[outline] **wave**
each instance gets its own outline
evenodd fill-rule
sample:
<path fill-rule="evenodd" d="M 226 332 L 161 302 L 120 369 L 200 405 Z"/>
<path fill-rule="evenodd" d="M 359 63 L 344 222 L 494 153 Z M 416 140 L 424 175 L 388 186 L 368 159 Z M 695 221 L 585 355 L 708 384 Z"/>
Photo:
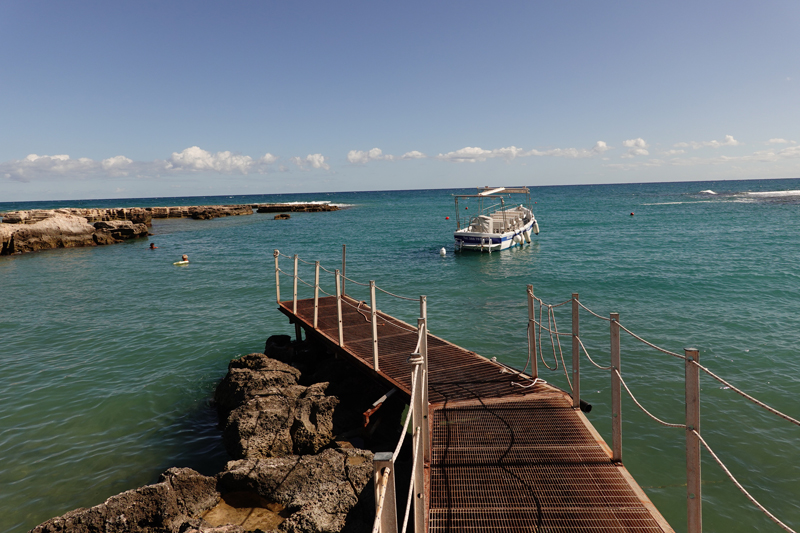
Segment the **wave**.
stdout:
<path fill-rule="evenodd" d="M 275 204 L 284 205 L 304 205 L 315 204 L 336 206 L 340 208 L 352 207 L 356 204 L 350 204 L 335 202 L 328 200 L 324 200 L 322 201 L 304 201 L 282 202 L 274 202 Z"/>
<path fill-rule="evenodd" d="M 786 190 L 784 191 L 776 191 L 754 192 L 748 192 L 740 193 L 746 196 L 767 198 L 772 197 L 789 197 L 800 196 L 800 190 Z"/>
<path fill-rule="evenodd" d="M 701 193 L 699 194 L 706 194 L 713 195 L 717 195 L 717 193 L 715 191 L 711 190 L 704 190 L 699 192 Z"/>

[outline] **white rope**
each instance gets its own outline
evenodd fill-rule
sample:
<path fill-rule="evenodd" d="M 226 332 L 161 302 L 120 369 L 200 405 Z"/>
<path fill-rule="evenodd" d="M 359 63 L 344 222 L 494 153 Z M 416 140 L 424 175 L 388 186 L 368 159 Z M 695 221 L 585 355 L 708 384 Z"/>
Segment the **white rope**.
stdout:
<path fill-rule="evenodd" d="M 415 365 L 414 372 L 412 378 L 412 387 L 409 408 L 403 428 L 401 436 L 393 454 L 392 459 L 393 464 L 397 460 L 408 429 L 409 422 L 412 417 L 412 409 L 414 404 L 418 372 L 420 367 L 419 365 Z"/>
<path fill-rule="evenodd" d="M 274 250 L 279 254 L 277 255 L 285 257 L 289 259 L 293 259 L 294 258 L 288 255 L 284 254 L 281 252 L 277 250 Z"/>
<path fill-rule="evenodd" d="M 328 293 L 320 287 L 319 290 L 321 292 L 326 295 L 330 297 L 336 297 L 335 294 L 332 294 Z"/>
<path fill-rule="evenodd" d="M 558 369 L 558 360 L 555 355 L 555 346 L 553 347 L 554 355 L 555 367 L 551 368 L 544 359 L 541 339 L 542 337 L 541 333 L 542 329 L 542 310 L 543 304 L 540 300 L 539 317 L 539 330 L 538 339 L 539 355 L 541 360 L 545 367 L 549 370 L 554 371 Z M 551 344 L 552 342 L 552 335 L 551 337 Z"/>
<path fill-rule="evenodd" d="M 702 365 L 695 361 L 691 361 L 710 376 L 757 405 L 778 416 L 796 425 L 800 426 L 800 421 L 789 416 L 773 408 L 751 396 L 737 388 L 718 376 Z"/>
<path fill-rule="evenodd" d="M 534 378 L 530 384 L 524 385 L 521 384 L 516 382 L 511 382 L 511 386 L 515 386 L 515 385 L 523 389 L 527 389 L 533 387 L 538 383 L 546 384 L 548 383 L 544 380 L 540 378 Z M 523 376 L 521 377 L 526 377 L 527 379 L 527 376 Z"/>
<path fill-rule="evenodd" d="M 369 287 L 370 286 L 369 283 L 361 283 L 344 276 L 341 277 L 346 280 L 361 286 Z"/>
<path fill-rule="evenodd" d="M 383 508 L 387 491 L 387 486 L 390 473 L 390 467 L 384 467 L 381 472 L 381 479 L 378 491 L 380 495 L 376 507 L 376 514 L 374 523 L 372 533 L 379 533 L 381 526 L 381 519 L 383 511 Z"/>
<path fill-rule="evenodd" d="M 395 327 L 399 329 L 408 332 L 415 333 L 419 330 L 415 329 L 407 328 L 403 326 L 400 325 L 400 324 L 389 321 L 385 321 L 385 325 L 389 325 Z"/>
<path fill-rule="evenodd" d="M 785 524 L 772 514 L 753 497 L 736 479 L 702 437 L 696 430 L 691 430 L 704 446 L 706 449 L 725 472 L 731 480 L 748 499 L 772 520 L 776 524 L 786 531 L 793 533 L 797 533 L 795 531 Z"/>
<path fill-rule="evenodd" d="M 559 352 L 564 373 L 569 386 L 570 391 L 574 390 L 573 389 L 567 370 L 563 354 L 563 350 L 560 343 L 560 339 L 557 334 L 556 338 L 558 341 Z M 549 317 L 552 317 L 552 327 L 557 333 L 557 325 L 555 317 L 552 306 L 549 306 Z M 548 320 L 548 326 L 550 323 Z M 554 356 L 555 354 L 555 348 L 554 350 Z M 552 335 L 551 340 L 552 342 Z"/>
<path fill-rule="evenodd" d="M 666 354 L 671 355 L 680 359 L 686 359 L 685 355 L 682 355 L 666 350 L 655 345 L 649 342 L 635 334 L 626 328 L 621 324 L 617 322 L 620 328 L 626 332 L 633 337 L 647 345 L 657 350 Z"/>
<path fill-rule="evenodd" d="M 600 369 L 605 370 L 609 370 L 613 367 L 612 366 L 604 367 L 599 365 L 595 362 L 593 360 L 586 349 L 581 340 L 580 337 L 577 337 L 581 347 L 583 350 L 586 356 L 593 365 Z"/>
<path fill-rule="evenodd" d="M 556 331 L 552 331 L 546 327 L 545 328 L 542 324 L 539 330 L 543 330 L 546 331 L 551 334 L 563 336 L 570 336 L 573 334 L 569 333 L 563 333 Z M 539 324 L 538 322 L 534 320 L 535 324 Z"/>
<path fill-rule="evenodd" d="M 543 305 L 548 307 L 555 308 L 565 305 L 568 303 L 572 302 L 572 299 L 570 299 L 560 303 L 551 305 L 546 303 L 542 300 L 539 298 L 534 296 L 534 299 L 538 301 Z"/>
<path fill-rule="evenodd" d="M 420 454 L 420 450 L 419 443 L 421 432 L 419 427 L 416 427 L 414 432 L 415 438 L 415 444 L 414 449 L 415 451 L 412 464 L 412 471 L 410 479 L 409 490 L 405 513 L 403 522 L 402 533 L 406 533 L 410 511 L 411 503 L 413 498 L 415 477 L 417 461 Z"/>
<path fill-rule="evenodd" d="M 581 307 L 588 312 L 596 317 L 606 321 L 611 321 L 611 319 L 606 317 L 604 317 L 596 313 L 584 305 L 578 300 L 576 300 L 579 306 Z"/>
<path fill-rule="evenodd" d="M 394 294 L 381 288 L 377 286 L 376 285 L 376 289 L 386 294 L 400 299 L 412 301 L 419 301 L 419 298 L 411 298 Z"/>
<path fill-rule="evenodd" d="M 298 256 L 298 261 L 308 265 L 314 265 L 315 263 L 316 262 L 311 262 L 303 260 Z"/>
<path fill-rule="evenodd" d="M 335 275 L 335 271 L 331 271 L 325 268 L 320 265 L 320 269 L 330 274 Z"/>
<path fill-rule="evenodd" d="M 649 416 L 659 423 L 668 427 L 686 428 L 686 424 L 672 424 L 661 420 L 653 415 L 643 407 L 633 395 L 628 387 L 625 383 L 621 375 L 617 369 L 612 370 L 616 373 L 620 380 L 620 381 L 632 399 L 639 408 Z"/>

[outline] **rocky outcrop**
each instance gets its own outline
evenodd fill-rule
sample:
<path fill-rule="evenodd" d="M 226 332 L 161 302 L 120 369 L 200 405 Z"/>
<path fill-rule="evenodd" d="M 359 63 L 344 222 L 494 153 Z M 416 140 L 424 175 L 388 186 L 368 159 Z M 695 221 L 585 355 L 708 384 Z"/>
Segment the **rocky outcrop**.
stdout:
<path fill-rule="evenodd" d="M 171 469 L 162 475 L 158 483 L 120 494 L 95 507 L 75 510 L 37 526 L 30 533 L 220 533 L 272 532 L 285 533 L 353 533 L 371 530 L 375 507 L 374 497 L 372 452 L 335 439 L 346 433 L 358 433 L 363 429 L 359 417 L 352 413 L 345 418 L 355 423 L 350 427 L 335 427 L 334 412 L 340 404 L 337 398 L 326 394 L 328 382 L 313 382 L 328 375 L 346 378 L 337 387 L 359 396 L 359 401 L 343 410 L 357 413 L 370 396 L 383 393 L 357 379 L 353 373 L 338 370 L 344 365 L 321 349 L 305 343 L 292 343 L 287 336 L 272 336 L 267 343 L 267 352 L 282 358 L 286 363 L 257 352 L 230 361 L 228 373 L 217 388 L 215 395 L 226 446 L 233 458 L 220 473 L 213 477 L 204 476 L 190 469 Z M 390 432 L 392 442 L 396 443 L 398 423 L 395 417 Z M 305 374 L 287 362 L 314 372 Z M 398 465 L 406 478 L 408 467 Z M 394 414 L 402 410 L 403 403 L 399 402 Z"/>
<path fill-rule="evenodd" d="M 103 503 L 88 509 L 78 509 L 47 521 L 34 528 L 30 533 L 128 533 L 136 531 L 141 532 L 163 533 L 179 532 L 188 523 L 216 505 L 220 500 L 220 493 L 216 491 L 217 478 L 204 476 L 190 469 L 172 468 L 164 473 L 156 484 L 146 486 L 111 497 Z"/>
<path fill-rule="evenodd" d="M 226 205 L 222 206 L 196 206 L 190 207 L 188 211 L 192 219 L 203 220 L 221 217 L 243 215 L 249 215 L 253 214 L 252 208 L 248 205 Z"/>
<path fill-rule="evenodd" d="M 280 526 L 279 531 L 289 533 L 354 531 L 369 531 L 368 512 L 366 521 L 361 513 L 352 512 L 361 499 L 361 508 L 374 508 L 373 491 L 365 489 L 373 476 L 372 453 L 367 450 L 352 449 L 329 449 L 317 455 L 293 456 L 265 459 L 248 459 L 230 462 L 219 478 L 218 486 L 221 491 L 240 490 L 245 489 L 263 495 L 269 499 L 283 505 L 290 514 Z"/>
<path fill-rule="evenodd" d="M 306 387 L 296 383 L 301 374 L 297 369 L 261 354 L 254 353 L 233 361 L 229 364 L 229 372 L 217 389 L 215 396 L 223 429 L 223 437 L 227 451 L 235 459 L 245 458 L 276 457 L 291 454 L 312 454 L 318 452 L 333 442 L 333 415 L 339 399 L 324 394 L 329 383 L 317 383 Z"/>
<path fill-rule="evenodd" d="M 0 255 L 6 255 L 37 251 L 46 249 L 79 247 L 111 244 L 134 238 L 144 237 L 148 234 L 146 224 L 129 221 L 96 222 L 92 224 L 84 217 L 55 211 L 37 213 L 35 218 L 27 218 L 25 223 L 9 224 L 0 224 Z"/>
<path fill-rule="evenodd" d="M 340 206 L 323 203 L 291 203 L 289 204 L 256 204 L 252 206 L 259 213 L 292 212 L 327 212 L 340 210 Z"/>
<path fill-rule="evenodd" d="M 51 210 L 34 210 L 9 212 L 0 214 L 3 223 L 12 224 L 32 224 L 51 217 L 57 214 L 71 215 L 85 218 L 89 223 L 115 221 L 129 221 L 135 224 L 144 224 L 148 227 L 152 225 L 152 218 L 182 218 L 209 219 L 221 217 L 253 214 L 253 208 L 249 205 L 212 205 L 210 206 L 192 206 L 133 208 L 66 208 Z"/>

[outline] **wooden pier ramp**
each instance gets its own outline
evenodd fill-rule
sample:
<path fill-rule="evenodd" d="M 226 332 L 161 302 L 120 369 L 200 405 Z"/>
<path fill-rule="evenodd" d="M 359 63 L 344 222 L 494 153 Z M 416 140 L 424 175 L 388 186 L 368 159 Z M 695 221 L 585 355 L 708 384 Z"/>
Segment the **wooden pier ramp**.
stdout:
<path fill-rule="evenodd" d="M 431 442 L 429 464 L 425 464 L 426 530 L 432 532 L 669 532 L 673 531 L 621 463 L 611 462 L 612 452 L 584 415 L 572 406 L 572 398 L 565 392 L 541 382 L 531 387 L 531 380 L 508 368 L 428 333 L 428 418 Z M 314 325 L 315 299 L 292 300 L 280 301 L 280 310 L 308 333 L 321 338 L 330 348 L 410 397 L 412 365 L 407 360 L 417 345 L 417 328 L 379 311 L 375 315 L 380 370 L 373 370 L 373 326 L 370 306 L 343 295 L 341 309 L 342 346 L 340 342 L 337 297 L 318 298 L 316 329 Z"/>

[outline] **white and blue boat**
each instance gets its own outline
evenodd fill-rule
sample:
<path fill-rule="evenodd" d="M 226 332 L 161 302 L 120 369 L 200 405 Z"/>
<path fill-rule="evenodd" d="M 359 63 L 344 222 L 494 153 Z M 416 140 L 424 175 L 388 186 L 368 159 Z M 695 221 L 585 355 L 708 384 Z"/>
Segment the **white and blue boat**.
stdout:
<path fill-rule="evenodd" d="M 478 189 L 479 193 L 474 195 L 455 195 L 456 221 L 457 228 L 454 234 L 456 251 L 471 250 L 485 252 L 498 251 L 530 243 L 532 234 L 538 235 L 539 227 L 532 210 L 529 188 L 525 187 L 502 187 L 496 188 L 484 187 Z M 477 203 L 477 209 L 468 214 L 463 213 L 459 206 L 459 200 L 463 203 Z M 506 208 L 506 198 L 512 199 L 513 195 L 524 195 L 523 203 L 518 204 L 510 202 Z M 469 204 L 464 210 L 469 211 Z"/>

